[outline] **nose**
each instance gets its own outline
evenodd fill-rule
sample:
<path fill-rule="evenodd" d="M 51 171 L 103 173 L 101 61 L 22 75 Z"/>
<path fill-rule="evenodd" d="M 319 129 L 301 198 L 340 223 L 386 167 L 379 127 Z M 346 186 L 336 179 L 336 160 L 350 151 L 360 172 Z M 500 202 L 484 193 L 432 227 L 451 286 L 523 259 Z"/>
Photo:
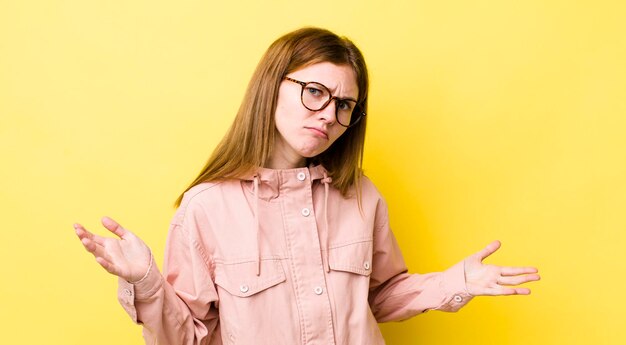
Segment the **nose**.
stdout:
<path fill-rule="evenodd" d="M 337 108 L 335 99 L 332 99 L 327 105 L 327 106 L 322 109 L 318 111 L 318 118 L 329 124 L 334 124 L 337 120 L 336 115 L 337 117 L 336 110 Z"/>

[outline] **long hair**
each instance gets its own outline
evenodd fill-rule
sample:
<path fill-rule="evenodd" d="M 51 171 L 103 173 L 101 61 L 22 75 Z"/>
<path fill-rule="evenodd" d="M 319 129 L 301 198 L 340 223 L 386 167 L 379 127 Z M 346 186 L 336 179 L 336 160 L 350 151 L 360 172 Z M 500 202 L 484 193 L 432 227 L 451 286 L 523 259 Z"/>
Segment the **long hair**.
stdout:
<path fill-rule="evenodd" d="M 287 74 L 316 63 L 329 62 L 338 65 L 346 65 L 352 67 L 356 75 L 359 94 L 358 99 L 363 111 L 367 113 L 367 99 L 369 83 L 367 69 L 363 56 L 357 47 L 347 38 L 338 36 L 328 30 L 310 27 L 300 29 L 284 35 L 273 42 L 261 59 L 249 83 L 244 98 L 233 123 L 227 133 L 218 145 L 197 177 L 185 190 L 201 183 L 234 178 L 241 178 L 249 174 L 257 168 L 264 166 L 271 156 L 276 134 L 274 117 L 280 85 Z M 322 164 L 326 168 L 333 181 L 332 183 L 345 197 L 352 186 L 357 186 L 356 193 L 360 203 L 360 195 L 359 180 L 362 174 L 363 153 L 367 116 L 363 116 L 359 122 L 345 131 L 325 152 L 309 159 L 310 163 Z M 180 206 L 184 192 L 176 200 L 175 205 Z"/>

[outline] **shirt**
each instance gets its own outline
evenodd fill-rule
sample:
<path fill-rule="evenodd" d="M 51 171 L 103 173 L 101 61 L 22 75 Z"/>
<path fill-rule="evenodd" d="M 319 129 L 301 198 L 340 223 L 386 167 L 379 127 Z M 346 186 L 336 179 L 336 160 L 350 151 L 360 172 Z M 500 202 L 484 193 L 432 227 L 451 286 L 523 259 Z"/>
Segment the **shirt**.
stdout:
<path fill-rule="evenodd" d="M 421 274 L 409 274 L 397 242 L 390 228 L 386 203 L 371 181 L 365 175 L 361 180 L 361 208 L 353 190 L 347 198 L 331 185 L 332 180 L 321 165 L 302 168 L 279 170 L 261 168 L 250 178 L 198 184 L 186 192 L 169 228 L 162 276 L 154 263 L 141 281 L 131 284 L 123 279 L 119 280 L 118 299 L 134 321 L 143 325 L 143 334 L 147 344 L 253 344 L 290 345 L 347 344 L 374 345 L 385 344 L 377 322 L 403 320 L 432 309 L 453 312 L 465 305 L 472 297 L 466 290 L 463 260 L 444 272 Z"/>

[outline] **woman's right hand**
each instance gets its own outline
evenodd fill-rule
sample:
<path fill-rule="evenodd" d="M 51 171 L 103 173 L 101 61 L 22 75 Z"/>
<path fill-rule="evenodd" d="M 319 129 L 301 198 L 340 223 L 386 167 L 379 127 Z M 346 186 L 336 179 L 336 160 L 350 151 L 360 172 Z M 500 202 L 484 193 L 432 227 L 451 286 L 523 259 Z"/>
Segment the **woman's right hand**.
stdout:
<path fill-rule="evenodd" d="M 147 273 L 152 259 L 150 250 L 146 244 L 138 237 L 131 232 L 125 229 L 111 218 L 103 217 L 101 221 L 104 227 L 119 237 L 119 239 L 103 237 L 99 236 L 88 231 L 80 224 L 74 224 L 75 231 L 87 251 L 93 254 L 97 262 L 107 271 L 132 283 L 141 280 Z"/>

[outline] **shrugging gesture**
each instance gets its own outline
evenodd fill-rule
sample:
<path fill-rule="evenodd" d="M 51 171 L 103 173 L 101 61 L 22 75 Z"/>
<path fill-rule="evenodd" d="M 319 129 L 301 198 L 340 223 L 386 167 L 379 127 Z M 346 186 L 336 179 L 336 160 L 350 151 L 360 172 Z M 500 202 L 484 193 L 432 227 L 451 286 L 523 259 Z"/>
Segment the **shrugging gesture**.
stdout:
<path fill-rule="evenodd" d="M 151 261 L 151 252 L 147 245 L 138 237 L 128 230 L 125 229 L 111 218 L 103 217 L 101 221 L 104 227 L 120 238 L 109 238 L 100 236 L 92 233 L 87 230 L 80 224 L 74 224 L 75 231 L 86 250 L 93 254 L 96 260 L 105 270 L 130 282 L 136 282 L 142 279 L 149 269 Z"/>
<path fill-rule="evenodd" d="M 540 280 L 537 269 L 533 267 L 511 267 L 492 265 L 482 263 L 482 261 L 500 248 L 501 244 L 499 241 L 494 241 L 480 251 L 466 258 L 464 262 L 465 266 L 466 284 L 468 293 L 475 296 L 486 295 L 494 296 L 499 295 L 526 295 L 530 294 L 530 289 L 526 288 L 520 288 L 515 286 L 528 282 Z"/>

